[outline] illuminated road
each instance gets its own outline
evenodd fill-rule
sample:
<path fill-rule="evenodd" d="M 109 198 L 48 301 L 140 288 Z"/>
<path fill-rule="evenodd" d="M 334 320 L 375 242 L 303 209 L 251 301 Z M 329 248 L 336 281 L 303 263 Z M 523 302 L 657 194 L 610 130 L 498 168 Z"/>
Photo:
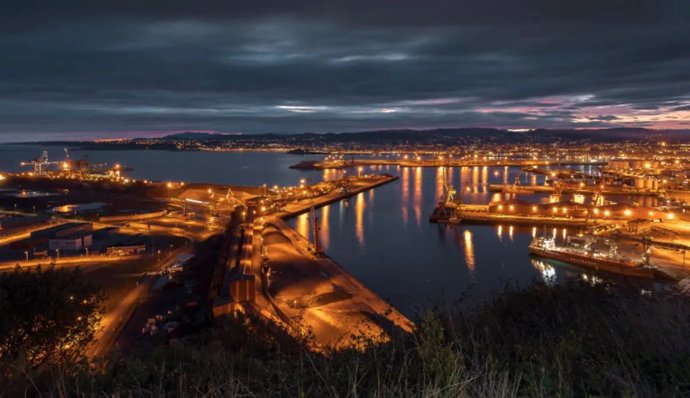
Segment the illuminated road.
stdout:
<path fill-rule="evenodd" d="M 86 355 L 91 358 L 107 354 L 111 349 L 120 331 L 131 315 L 142 298 L 148 291 L 155 277 L 151 275 L 145 275 L 137 284 L 117 305 L 114 309 L 103 315 L 99 326 L 99 330 L 94 334 L 94 341 L 89 348 Z"/>
<path fill-rule="evenodd" d="M 134 286 L 124 287 L 127 291 L 123 298 L 118 298 L 114 297 L 112 301 L 116 301 L 113 307 L 103 315 L 99 328 L 94 335 L 94 341 L 87 351 L 87 356 L 92 358 L 98 356 L 103 356 L 111 351 L 120 333 L 125 325 L 141 302 L 146 299 L 150 288 L 155 280 L 159 277 L 159 273 L 173 264 L 179 255 L 190 252 L 191 245 L 182 247 L 171 252 L 156 266 L 150 268 L 154 268 L 159 272 L 146 273 L 139 278 Z M 152 257 L 151 261 L 155 261 Z"/>
<path fill-rule="evenodd" d="M 28 267 L 42 265 L 47 265 L 54 261 L 56 266 L 71 265 L 78 265 L 83 264 L 88 265 L 101 263 L 105 263 L 109 264 L 115 262 L 121 262 L 134 260 L 142 258 L 141 256 L 109 256 L 95 255 L 93 256 L 63 257 L 54 260 L 49 258 L 39 259 L 30 259 L 28 262 L 23 260 L 8 261 L 0 263 L 0 270 L 4 270 L 13 269 L 17 266 L 22 267 Z"/>

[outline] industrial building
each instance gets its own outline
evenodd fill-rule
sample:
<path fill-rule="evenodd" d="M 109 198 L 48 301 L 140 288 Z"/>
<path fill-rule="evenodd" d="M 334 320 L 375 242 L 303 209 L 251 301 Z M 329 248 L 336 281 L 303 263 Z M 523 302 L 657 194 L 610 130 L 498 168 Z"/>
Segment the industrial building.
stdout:
<path fill-rule="evenodd" d="M 90 247 L 93 243 L 93 226 L 91 223 L 72 222 L 36 231 L 31 233 L 31 240 L 34 246 L 47 244 L 48 248 L 52 250 L 76 251 Z"/>

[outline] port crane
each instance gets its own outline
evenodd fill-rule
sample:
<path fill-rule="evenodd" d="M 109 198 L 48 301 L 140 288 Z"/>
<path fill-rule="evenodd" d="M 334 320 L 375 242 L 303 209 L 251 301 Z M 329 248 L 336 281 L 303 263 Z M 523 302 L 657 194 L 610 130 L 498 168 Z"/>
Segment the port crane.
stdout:
<path fill-rule="evenodd" d="M 512 185 L 508 185 L 507 182 L 507 177 L 504 181 L 503 187 L 502 190 L 504 193 L 518 193 L 521 184 L 520 180 L 521 172 L 518 171 L 515 177 Z"/>
<path fill-rule="evenodd" d="M 430 219 L 434 221 L 446 222 L 440 220 L 445 220 L 451 223 L 455 223 L 459 222 L 459 218 L 457 216 L 457 212 L 461 205 L 461 196 L 455 197 L 457 192 L 449 180 L 446 171 L 447 167 L 443 167 L 443 185 L 445 200 L 444 198 L 440 198 L 439 202 Z"/>
<path fill-rule="evenodd" d="M 20 165 L 25 167 L 28 166 L 32 166 L 36 174 L 43 174 L 46 170 L 48 166 L 60 164 L 62 162 L 49 161 L 48 150 L 43 150 L 40 156 L 32 161 L 26 162 L 21 162 Z"/>
<path fill-rule="evenodd" d="M 589 206 L 587 210 L 585 221 L 585 227 L 587 227 L 591 218 L 595 208 L 600 200 L 601 194 L 601 188 L 599 188 L 594 194 L 592 198 Z"/>
<path fill-rule="evenodd" d="M 446 169 L 444 166 L 443 171 L 444 175 L 443 176 L 443 184 L 445 200 L 445 203 L 448 204 L 452 203 L 454 201 L 456 193 L 457 193 L 455 189 L 452 184 L 448 181 L 447 172 L 446 174 Z"/>
<path fill-rule="evenodd" d="M 450 167 L 448 158 L 445 162 L 444 168 L 442 166 L 443 180 L 443 186 L 445 201 L 444 199 L 445 206 L 455 202 L 455 196 L 457 192 L 452 183 L 449 179 L 448 175 L 447 170 Z M 458 205 L 459 201 L 460 197 L 458 197 Z"/>
<path fill-rule="evenodd" d="M 243 206 L 248 209 L 248 204 L 236 196 L 235 197 L 234 193 L 230 187 L 227 190 L 225 197 L 226 201 L 230 204 L 236 206 L 241 205 L 239 206 Z"/>
<path fill-rule="evenodd" d="M 72 162 L 70 154 L 68 148 L 64 147 L 65 159 L 62 161 L 53 161 L 49 160 L 49 155 L 47 150 L 43 150 L 40 156 L 30 161 L 20 162 L 20 166 L 25 167 L 33 167 L 34 173 L 39 174 L 45 174 L 50 166 L 57 166 L 64 170 L 70 170 L 72 167 Z"/>

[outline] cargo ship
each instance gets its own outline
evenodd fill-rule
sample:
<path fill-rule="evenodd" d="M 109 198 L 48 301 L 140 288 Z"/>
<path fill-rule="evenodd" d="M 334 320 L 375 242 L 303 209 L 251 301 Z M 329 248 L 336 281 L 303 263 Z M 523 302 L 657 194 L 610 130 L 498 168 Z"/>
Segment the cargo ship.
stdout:
<path fill-rule="evenodd" d="M 599 271 L 625 276 L 652 279 L 672 279 L 670 275 L 665 274 L 655 267 L 647 264 L 648 260 L 648 254 L 643 255 L 643 261 L 637 262 L 632 261 L 616 253 L 615 246 L 612 246 L 608 253 L 595 250 L 591 248 L 589 242 L 579 248 L 577 245 L 565 246 L 558 246 L 554 238 L 540 237 L 535 237 L 529 247 L 529 251 L 532 255 L 552 259 L 579 266 Z"/>

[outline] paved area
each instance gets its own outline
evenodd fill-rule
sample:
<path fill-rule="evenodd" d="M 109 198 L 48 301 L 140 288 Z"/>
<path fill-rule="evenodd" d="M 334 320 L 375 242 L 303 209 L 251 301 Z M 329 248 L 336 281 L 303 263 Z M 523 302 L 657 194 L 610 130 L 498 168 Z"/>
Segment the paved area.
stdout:
<path fill-rule="evenodd" d="M 331 259 L 324 256 L 314 256 L 310 251 L 308 241 L 280 219 L 272 218 L 266 221 L 262 236 L 263 242 L 272 272 L 270 279 L 270 292 L 280 309 L 302 328 L 312 334 L 319 345 L 335 348 L 357 346 L 360 342 L 358 338 L 363 337 L 375 341 L 386 341 L 391 333 L 408 332 L 413 331 L 413 323 L 406 318 L 372 291 L 367 288 Z"/>

